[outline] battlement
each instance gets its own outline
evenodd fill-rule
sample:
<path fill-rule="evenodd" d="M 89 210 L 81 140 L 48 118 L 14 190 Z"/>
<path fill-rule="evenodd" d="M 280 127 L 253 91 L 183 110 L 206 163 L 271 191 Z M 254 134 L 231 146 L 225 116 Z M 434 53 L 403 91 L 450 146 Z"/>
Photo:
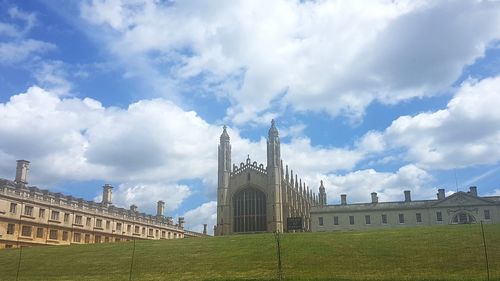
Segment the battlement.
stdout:
<path fill-rule="evenodd" d="M 92 201 L 88 201 L 81 198 L 76 198 L 72 196 L 67 196 L 61 193 L 54 193 L 44 189 L 40 189 L 34 186 L 21 186 L 12 181 L 4 179 L 0 179 L 0 195 L 13 198 L 24 201 L 30 201 L 34 203 L 43 204 L 61 208 L 71 209 L 77 211 L 98 214 L 105 216 L 114 217 L 123 220 L 145 223 L 158 226 L 165 227 L 172 229 L 183 230 L 182 226 L 174 225 L 172 217 L 156 216 L 139 212 L 132 210 L 99 203 Z"/>
<path fill-rule="evenodd" d="M 264 174 L 267 175 L 267 167 L 265 167 L 263 163 L 259 164 L 255 161 L 251 162 L 249 155 L 246 160 L 246 162 L 241 162 L 239 168 L 237 165 L 233 165 L 233 169 L 230 176 L 234 176 L 238 175 L 247 169 L 250 169 Z"/>

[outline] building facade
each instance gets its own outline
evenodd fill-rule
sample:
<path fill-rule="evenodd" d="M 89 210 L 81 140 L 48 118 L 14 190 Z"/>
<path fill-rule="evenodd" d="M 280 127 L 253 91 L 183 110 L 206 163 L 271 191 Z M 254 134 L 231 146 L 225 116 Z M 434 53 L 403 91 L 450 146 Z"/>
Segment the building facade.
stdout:
<path fill-rule="evenodd" d="M 378 202 L 377 192 L 371 193 L 371 203 L 363 203 L 347 204 L 347 195 L 341 194 L 341 203 L 336 205 L 319 204 L 311 209 L 312 232 L 352 230 L 363 230 L 379 228 L 389 228 L 414 226 L 428 226 L 454 224 L 466 224 L 483 222 L 488 223 L 500 223 L 500 196 L 490 196 L 482 197 L 478 195 L 476 186 L 471 186 L 468 192 L 459 191 L 449 196 L 445 195 L 445 189 L 439 189 L 435 200 L 412 200 L 410 190 L 404 191 L 404 200 L 397 202 Z"/>
<path fill-rule="evenodd" d="M 164 216 L 165 205 L 164 201 L 158 201 L 156 215 L 149 215 L 138 212 L 137 206 L 133 205 L 129 209 L 119 208 L 112 204 L 112 186 L 106 184 L 103 188 L 103 200 L 99 203 L 85 200 L 43 190 L 33 186 L 28 186 L 27 178 L 29 162 L 24 160 L 18 160 L 15 181 L 0 179 L 0 248 L 40 245 L 63 245 L 97 243 L 126 241 L 136 239 L 175 239 L 187 236 L 194 237 L 203 236 L 199 233 L 193 232 L 186 234 L 183 226 L 184 218 L 180 217 L 175 225 L 171 217 Z"/>
<path fill-rule="evenodd" d="M 310 208 L 318 203 L 316 196 L 302 180 L 288 170 L 288 165 L 284 170 L 280 152 L 280 141 L 278 131 L 273 120 L 268 133 L 267 144 L 267 165 L 252 162 L 249 157 L 238 165 L 231 165 L 231 149 L 230 138 L 224 125 L 218 148 L 218 179 L 217 202 L 217 223 L 214 229 L 216 235 L 225 235 L 241 233 L 276 232 L 288 231 L 287 226 L 287 218 L 298 217 L 302 218 L 302 230 L 311 231 Z"/>

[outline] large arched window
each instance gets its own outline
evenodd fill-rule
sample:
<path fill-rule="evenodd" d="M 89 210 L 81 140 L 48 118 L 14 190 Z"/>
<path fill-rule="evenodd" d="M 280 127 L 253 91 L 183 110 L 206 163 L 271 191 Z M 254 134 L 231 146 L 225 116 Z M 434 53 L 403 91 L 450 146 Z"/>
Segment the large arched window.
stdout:
<path fill-rule="evenodd" d="M 255 188 L 250 187 L 242 190 L 236 193 L 233 198 L 234 222 L 234 232 L 249 232 L 266 231 L 266 197 L 264 193 Z"/>
<path fill-rule="evenodd" d="M 467 224 L 474 223 L 476 222 L 475 217 L 466 212 L 460 212 L 456 214 L 455 214 L 453 218 L 452 219 L 452 223 L 455 224 Z"/>

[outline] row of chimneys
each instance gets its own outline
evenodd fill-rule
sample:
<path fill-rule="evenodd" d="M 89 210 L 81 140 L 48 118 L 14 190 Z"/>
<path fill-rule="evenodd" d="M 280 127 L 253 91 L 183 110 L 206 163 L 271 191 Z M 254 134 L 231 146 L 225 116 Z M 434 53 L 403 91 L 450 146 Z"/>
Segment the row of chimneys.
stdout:
<path fill-rule="evenodd" d="M 24 185 L 28 184 L 27 177 L 28 177 L 29 165 L 30 162 L 26 160 L 17 160 L 15 183 L 19 184 Z M 102 204 L 107 207 L 112 205 L 112 191 L 113 187 L 109 184 L 105 184 L 103 187 Z M 157 210 L 156 217 L 163 217 L 165 208 L 165 202 L 161 200 L 157 202 Z M 137 205 L 130 205 L 130 211 L 137 212 Z M 181 227 L 184 222 L 184 218 L 179 216 L 178 222 Z"/>
<path fill-rule="evenodd" d="M 438 189 L 437 197 L 438 201 L 446 198 L 445 193 L 445 189 Z M 405 190 L 404 192 L 405 202 L 411 202 L 411 191 L 409 190 Z M 470 186 L 469 189 L 468 194 L 469 194 L 473 196 L 477 196 L 477 187 L 475 186 Z M 371 203 L 378 203 L 378 197 L 376 192 L 372 192 L 371 195 Z M 347 195 L 345 194 L 341 194 L 341 205 L 347 205 Z"/>
<path fill-rule="evenodd" d="M 105 184 L 103 187 L 102 202 L 103 205 L 108 207 L 108 206 L 112 205 L 112 191 L 113 187 L 109 184 Z M 165 202 L 161 200 L 160 199 L 157 203 L 157 209 L 156 216 L 158 217 L 162 217 L 164 216 L 165 206 Z M 138 212 L 138 207 L 135 205 L 131 205 L 129 209 L 133 212 Z M 179 216 L 178 220 L 178 224 L 182 227 L 184 223 L 184 218 Z"/>

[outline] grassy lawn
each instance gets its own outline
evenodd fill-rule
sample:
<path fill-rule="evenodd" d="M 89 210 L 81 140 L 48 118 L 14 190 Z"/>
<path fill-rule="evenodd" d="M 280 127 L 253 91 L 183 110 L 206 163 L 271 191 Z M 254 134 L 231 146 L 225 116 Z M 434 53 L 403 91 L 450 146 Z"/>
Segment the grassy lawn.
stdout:
<path fill-rule="evenodd" d="M 461 225 L 459 226 L 427 227 L 358 232 L 286 234 L 282 236 L 282 251 L 283 269 L 286 280 L 482 280 L 486 280 L 486 269 L 480 225 Z M 206 238 L 156 241 L 137 241 L 132 276 L 133 280 L 276 280 L 276 246 L 273 234 L 261 234 Z M 133 242 L 122 243 L 50 247 L 23 248 L 19 276 L 20 280 L 129 280 Z M 487 241 L 491 280 L 500 280 L 500 225 L 484 225 Z M 19 258 L 19 249 L 0 250 L 0 280 L 15 280 Z"/>

